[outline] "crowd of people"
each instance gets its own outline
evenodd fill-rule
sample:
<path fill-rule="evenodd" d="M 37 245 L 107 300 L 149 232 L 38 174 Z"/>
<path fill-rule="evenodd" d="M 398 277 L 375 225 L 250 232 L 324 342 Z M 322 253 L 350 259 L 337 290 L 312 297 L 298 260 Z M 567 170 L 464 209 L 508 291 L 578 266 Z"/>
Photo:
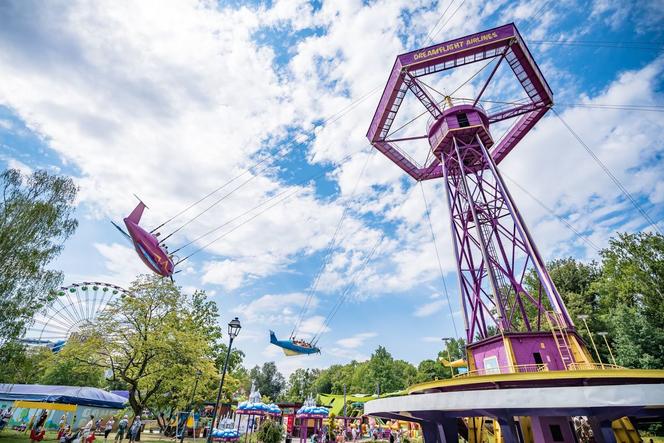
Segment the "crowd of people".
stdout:
<path fill-rule="evenodd" d="M 60 443 L 94 443 L 97 434 L 103 434 L 103 442 L 108 443 L 108 439 L 116 424 L 116 417 L 110 417 L 104 421 L 99 417 L 96 421 L 94 415 L 91 415 L 85 425 L 81 429 L 75 430 L 68 422 L 69 414 L 63 414 L 59 420 L 56 440 Z M 43 410 L 40 414 L 36 413 L 30 418 L 29 422 L 16 425 L 11 429 L 21 432 L 29 432 L 31 443 L 39 443 L 44 439 L 46 430 L 46 421 L 48 417 L 48 410 Z M 125 438 L 131 443 L 137 442 L 142 429 L 141 416 L 135 416 L 130 425 L 128 416 L 124 415 L 117 423 L 116 434 L 112 443 L 122 443 Z M 0 431 L 6 427 L 12 416 L 12 411 L 10 407 L 6 410 L 0 408 Z M 70 422 L 77 423 L 75 414 Z"/>
<path fill-rule="evenodd" d="M 367 424 L 362 424 L 362 429 L 355 426 L 348 427 L 345 431 L 341 430 L 329 430 L 327 426 L 323 427 L 321 434 L 314 433 L 310 438 L 310 443 L 344 443 L 348 441 L 355 442 L 364 439 L 368 436 L 373 440 L 387 439 L 391 443 L 401 443 L 404 439 L 406 431 L 399 429 L 398 430 L 390 429 L 385 431 L 380 428 L 372 426 L 367 427 Z"/>

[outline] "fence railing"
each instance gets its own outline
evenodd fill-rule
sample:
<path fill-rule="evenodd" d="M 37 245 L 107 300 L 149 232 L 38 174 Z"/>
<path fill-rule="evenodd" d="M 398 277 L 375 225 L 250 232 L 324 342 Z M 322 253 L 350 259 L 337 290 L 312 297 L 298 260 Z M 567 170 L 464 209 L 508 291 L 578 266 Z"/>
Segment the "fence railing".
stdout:
<path fill-rule="evenodd" d="M 482 368 L 467 372 L 454 374 L 453 378 L 469 377 L 500 374 L 519 373 L 532 373 L 549 371 L 548 365 L 544 363 L 545 364 L 533 364 L 515 365 L 490 368 Z M 625 369 L 621 366 L 612 364 L 592 363 L 572 363 L 567 366 L 567 370 L 610 370 Z"/>
<path fill-rule="evenodd" d="M 547 364 L 525 364 L 523 365 L 514 365 L 491 368 L 483 368 L 463 373 L 454 374 L 454 378 L 463 377 L 467 377 L 498 374 L 517 373 L 528 373 L 548 371 L 548 367 Z"/>
<path fill-rule="evenodd" d="M 612 364 L 596 363 L 571 363 L 567 366 L 569 370 L 606 370 L 625 369 L 624 367 L 617 365 Z"/>

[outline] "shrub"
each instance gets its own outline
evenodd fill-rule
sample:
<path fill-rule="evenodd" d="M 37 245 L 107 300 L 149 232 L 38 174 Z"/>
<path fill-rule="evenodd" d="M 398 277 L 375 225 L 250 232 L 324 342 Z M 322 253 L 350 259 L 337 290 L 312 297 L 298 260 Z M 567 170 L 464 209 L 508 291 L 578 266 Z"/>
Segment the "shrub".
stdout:
<path fill-rule="evenodd" d="M 283 440 L 284 436 L 284 427 L 279 423 L 273 420 L 269 419 L 262 422 L 256 434 L 259 441 L 263 443 L 279 443 Z"/>

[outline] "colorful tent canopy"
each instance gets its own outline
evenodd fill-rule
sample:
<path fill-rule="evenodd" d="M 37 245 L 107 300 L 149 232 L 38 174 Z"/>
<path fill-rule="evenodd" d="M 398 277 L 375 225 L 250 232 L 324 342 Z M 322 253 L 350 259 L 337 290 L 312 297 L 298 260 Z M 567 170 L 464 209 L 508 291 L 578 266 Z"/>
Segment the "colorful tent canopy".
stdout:
<path fill-rule="evenodd" d="M 71 404 L 96 407 L 118 409 L 122 409 L 127 401 L 125 398 L 97 388 L 87 387 L 64 386 L 42 385 L 8 384 L 0 384 L 0 400 L 19 400 Z"/>

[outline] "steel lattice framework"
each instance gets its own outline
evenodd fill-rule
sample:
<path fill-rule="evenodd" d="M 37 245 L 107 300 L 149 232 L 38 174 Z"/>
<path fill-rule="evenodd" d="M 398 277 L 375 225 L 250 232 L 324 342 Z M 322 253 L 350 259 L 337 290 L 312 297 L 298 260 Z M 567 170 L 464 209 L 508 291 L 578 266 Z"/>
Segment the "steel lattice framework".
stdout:
<path fill-rule="evenodd" d="M 469 343 L 495 334 L 492 325 L 504 332 L 543 330 L 545 320 L 554 321 L 566 329 L 574 326 L 497 166 L 553 104 L 552 93 L 514 24 L 500 27 L 401 55 L 396 60 L 367 135 L 373 145 L 417 181 L 439 178 L 444 180 L 456 259 L 461 301 L 463 306 L 467 339 Z M 498 59 L 475 99 L 468 104 L 455 105 L 436 102 L 421 81 L 421 77 L 493 58 Z M 477 104 L 492 81 L 499 66 L 506 62 L 528 97 L 526 102 L 512 103 L 488 113 Z M 390 138 L 390 128 L 408 91 L 415 96 L 431 115 L 426 136 L 397 139 Z M 397 146 L 396 141 L 427 137 L 433 155 L 428 156 L 426 164 L 419 164 Z M 488 128 L 491 124 L 519 117 L 517 121 L 501 140 L 495 143 Z M 539 281 L 537 291 L 528 291 L 524 279 L 532 268 Z"/>

